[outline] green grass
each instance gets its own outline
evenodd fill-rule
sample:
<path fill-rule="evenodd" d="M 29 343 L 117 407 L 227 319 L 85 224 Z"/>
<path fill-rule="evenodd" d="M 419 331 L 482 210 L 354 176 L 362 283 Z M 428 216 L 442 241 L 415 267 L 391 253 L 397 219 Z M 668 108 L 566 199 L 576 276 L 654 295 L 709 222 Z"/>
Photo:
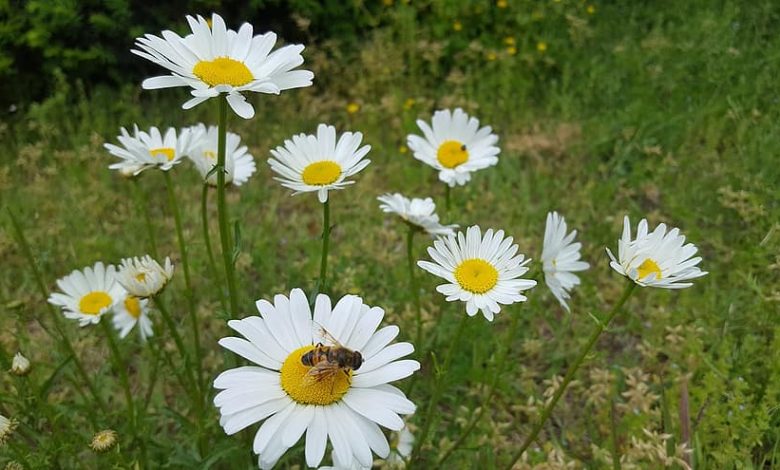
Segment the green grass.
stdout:
<path fill-rule="evenodd" d="M 678 226 L 699 248 L 709 275 L 679 293 L 639 289 L 599 343 L 539 438 L 528 462 L 574 461 L 588 469 L 608 466 L 613 428 L 622 454 L 642 468 L 663 467 L 642 450 L 650 432 L 672 434 L 671 445 L 681 443 L 680 402 L 687 387 L 692 456 L 697 469 L 780 467 L 780 311 L 780 175 L 778 6 L 771 2 L 621 2 L 599 5 L 591 17 L 578 2 L 566 3 L 569 19 L 551 2 L 542 7 L 545 29 L 532 23 L 514 29 L 513 16 L 528 17 L 531 11 L 514 5 L 488 23 L 466 2 L 447 2 L 418 10 L 402 3 L 388 8 L 384 22 L 359 45 L 317 44 L 306 48 L 307 67 L 316 73 L 314 88 L 252 98 L 258 114 L 251 122 L 231 116 L 229 126 L 249 144 L 259 169 L 247 185 L 229 193 L 231 216 L 240 221 L 243 243 L 237 265 L 242 316 L 255 313 L 253 302 L 298 287 L 313 290 L 319 266 L 321 210 L 311 194 L 292 197 L 271 178 L 267 151 L 294 133 L 313 131 L 319 121 L 364 133 L 372 162 L 349 189 L 332 194 L 331 295 L 355 293 L 386 310 L 385 322 L 400 324 L 403 340 L 412 340 L 416 319 L 407 287 L 404 225 L 378 211 L 376 196 L 388 191 L 435 198 L 443 207 L 443 188 L 433 171 L 400 150 L 417 117 L 427 119 L 435 108 L 462 106 L 496 129 L 502 150 L 498 166 L 478 173 L 468 186 L 454 190 L 453 223 L 505 229 L 528 257 L 539 260 L 546 211 L 558 210 L 580 234 L 584 258 L 592 264 L 574 295 L 570 317 L 559 307 L 542 283 L 529 293 L 530 302 L 505 308 L 493 324 L 479 317 L 470 320 L 451 367 L 430 443 L 418 468 L 428 468 L 457 437 L 486 392 L 499 340 L 515 315 L 519 317 L 518 333 L 511 343 L 509 366 L 499 379 L 497 395 L 473 433 L 446 463 L 454 468 L 502 468 L 529 430 L 549 378 L 562 374 L 595 325 L 589 314 L 601 315 L 618 298 L 624 281 L 609 268 L 604 246 L 616 247 L 623 215 Z M 20 219 L 50 290 L 58 277 L 99 260 L 113 263 L 148 251 L 143 222 L 133 198 L 132 184 L 106 168 L 112 160 L 101 143 L 114 140 L 120 126 L 179 126 L 216 121 L 216 102 L 183 112 L 184 90 L 141 92 L 134 82 L 119 90 L 87 89 L 64 78 L 49 100 L 4 119 L 1 136 L 5 155 L 0 162 L 0 202 Z M 0 451 L 0 464 L 14 458 L 33 468 L 129 468 L 138 456 L 134 449 L 96 456 L 87 447 L 94 432 L 110 427 L 128 442 L 120 380 L 111 372 L 107 346 L 97 329 L 65 325 L 112 411 L 104 416 L 77 390 L 78 378 L 50 337 L 40 327 L 53 324 L 4 214 L 0 242 L 0 346 L 7 356 L 21 349 L 34 363 L 28 381 L 0 373 L 0 415 L 14 416 L 26 425 Z M 184 397 L 165 366 L 148 414 L 149 454 L 155 468 L 252 467 L 249 430 L 228 438 L 219 427 L 216 408 L 209 407 L 208 454 L 199 456 Z M 172 171 L 184 216 L 209 378 L 225 369 L 217 339 L 229 334 L 206 265 L 199 218 L 200 181 L 196 170 L 183 163 Z M 443 302 L 433 277 L 418 269 L 428 336 L 439 331 L 434 349 L 441 359 L 464 307 Z M 149 201 L 161 253 L 179 257 L 162 175 L 149 170 L 137 182 Z M 125 341 L 122 350 L 134 358 L 130 377 L 139 394 L 146 390 L 153 358 L 137 341 Z M 424 362 L 410 397 L 419 407 L 410 424 L 418 426 L 431 393 L 433 368 L 429 357 Z M 165 294 L 184 335 L 188 331 L 182 275 Z M 472 48 L 451 29 L 454 13 L 465 25 L 480 24 Z M 29 396 L 54 374 L 47 396 L 33 402 Z M 499 40 L 515 35 L 518 55 L 507 55 Z M 609 370 L 614 382 L 599 390 L 598 370 Z M 301 464 L 300 445 L 279 466 Z M 424 260 L 427 241 L 417 237 L 417 256 Z M 355 115 L 344 111 L 350 101 L 362 105 Z M 534 46 L 543 38 L 549 46 L 543 55 Z"/>

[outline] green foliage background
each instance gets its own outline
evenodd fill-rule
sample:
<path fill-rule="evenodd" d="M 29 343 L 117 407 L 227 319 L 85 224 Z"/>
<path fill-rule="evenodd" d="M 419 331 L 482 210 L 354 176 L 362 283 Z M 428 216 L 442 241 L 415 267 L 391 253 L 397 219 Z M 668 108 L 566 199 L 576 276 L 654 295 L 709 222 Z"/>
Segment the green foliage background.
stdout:
<path fill-rule="evenodd" d="M 241 222 L 244 244 L 238 265 L 246 314 L 252 313 L 252 301 L 297 287 L 312 288 L 317 271 L 320 213 L 314 198 L 288 196 L 273 180 L 264 162 L 270 149 L 295 132 L 311 132 L 320 121 L 365 134 L 373 162 L 352 187 L 333 196 L 334 235 L 332 253 L 334 294 L 360 293 L 369 304 L 383 306 L 408 336 L 414 323 L 407 290 L 402 226 L 378 212 L 375 196 L 388 191 L 442 199 L 443 191 L 432 171 L 413 159 L 403 145 L 417 118 L 427 119 L 436 108 L 462 106 L 496 129 L 502 150 L 498 167 L 480 172 L 467 187 L 456 190 L 454 223 L 502 228 L 515 237 L 522 252 L 539 259 L 545 212 L 558 209 L 579 232 L 591 268 L 574 296 L 572 316 L 565 315 L 542 285 L 532 291 L 529 305 L 509 307 L 494 324 L 475 321 L 451 372 L 433 444 L 424 454 L 431 463 L 457 438 L 471 410 L 482 401 L 498 334 L 512 315 L 520 315 L 520 332 L 512 344 L 512 366 L 502 376 L 499 395 L 475 432 L 448 461 L 455 468 L 500 468 L 525 434 L 552 376 L 560 375 L 592 329 L 591 313 L 597 314 L 618 298 L 622 280 L 608 268 L 603 246 L 615 246 L 623 214 L 678 226 L 699 246 L 709 275 L 684 292 L 638 291 L 567 394 L 523 468 L 608 467 L 614 418 L 620 450 L 640 468 L 662 468 L 663 462 L 640 452 L 647 433 L 670 433 L 672 449 L 682 441 L 680 405 L 687 389 L 693 463 L 701 469 L 780 467 L 780 311 L 779 103 L 780 5 L 773 1 L 603 2 L 509 1 L 505 9 L 489 1 L 365 2 L 168 2 L 150 8 L 131 2 L 0 1 L 0 73 L 3 104 L 16 103 L 22 110 L 1 115 L 0 201 L 20 216 L 49 283 L 77 267 L 143 253 L 146 246 L 129 182 L 108 171 L 103 142 L 114 141 L 119 126 L 180 126 L 215 121 L 216 107 L 210 102 L 186 113 L 178 109 L 188 94 L 183 90 L 140 92 L 139 81 L 157 70 L 129 53 L 134 36 L 167 28 L 185 32 L 184 13 L 223 12 L 232 28 L 248 20 L 260 31 L 273 29 L 289 42 L 305 42 L 306 67 L 315 72 L 315 87 L 274 96 L 252 96 L 258 115 L 252 122 L 232 118 L 229 126 L 249 144 L 259 169 L 247 186 L 231 194 L 232 214 Z M 123 437 L 122 412 L 89 421 L 90 403 L 74 391 L 72 371 L 56 369 L 64 360 L 37 325 L 49 323 L 32 279 L 5 222 L 0 237 L 0 301 L 0 347 L 9 352 L 20 349 L 34 360 L 32 383 L 43 383 L 55 373 L 46 416 L 30 415 L 25 385 L 1 373 L 0 414 L 14 414 L 36 434 L 0 449 L 0 462 L 26 457 L 29 468 L 132 466 L 133 453 L 93 455 L 86 446 L 98 427 L 115 427 Z M 150 455 L 171 468 L 252 466 L 244 439 L 223 436 L 214 409 L 210 454 L 199 455 L 186 414 L 168 386 L 154 392 L 148 429 L 156 438 Z M 196 285 L 211 376 L 223 370 L 216 340 L 228 333 L 214 297 L 209 293 L 198 219 L 199 181 L 195 171 L 182 165 L 174 170 L 196 266 Z M 462 310 L 434 293 L 435 280 L 419 272 L 424 291 L 427 333 L 441 328 L 440 350 Z M 108 396 L 122 403 L 117 381 L 103 360 L 105 344 L 89 329 L 70 331 Z M 149 173 L 139 183 L 149 197 L 164 252 L 177 253 L 161 175 Z M 124 352 L 134 355 L 136 383 L 142 386 L 151 356 L 139 343 L 128 341 Z M 412 400 L 424 404 L 430 392 L 431 365 L 426 361 Z M 613 378 L 606 389 L 599 389 L 599 370 Z M 281 466 L 297 464 L 300 455 L 293 453 Z M 354 115 L 345 110 L 350 102 L 361 107 Z"/>

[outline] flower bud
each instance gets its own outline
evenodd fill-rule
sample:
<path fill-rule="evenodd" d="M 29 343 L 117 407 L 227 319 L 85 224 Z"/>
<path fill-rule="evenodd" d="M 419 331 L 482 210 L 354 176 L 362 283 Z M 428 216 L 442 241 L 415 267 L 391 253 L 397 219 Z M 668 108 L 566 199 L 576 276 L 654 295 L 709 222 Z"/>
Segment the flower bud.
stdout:
<path fill-rule="evenodd" d="M 10 372 L 15 375 L 19 376 L 23 376 L 28 374 L 31 366 L 30 361 L 19 352 L 17 352 L 13 358 L 11 367 Z"/>
<path fill-rule="evenodd" d="M 109 429 L 100 431 L 94 435 L 90 446 L 92 450 L 98 453 L 106 452 L 112 449 L 116 445 L 117 439 L 117 433 L 114 431 Z"/>

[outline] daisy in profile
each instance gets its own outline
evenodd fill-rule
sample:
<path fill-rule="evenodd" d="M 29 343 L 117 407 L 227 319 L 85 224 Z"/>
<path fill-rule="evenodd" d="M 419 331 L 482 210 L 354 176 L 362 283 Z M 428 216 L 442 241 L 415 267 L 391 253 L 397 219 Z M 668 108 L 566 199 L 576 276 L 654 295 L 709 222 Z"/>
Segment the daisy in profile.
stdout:
<path fill-rule="evenodd" d="M 140 298 L 146 298 L 158 294 L 167 284 L 171 280 L 174 270 L 173 266 L 169 257 L 165 259 L 164 266 L 159 264 L 156 260 L 152 259 L 149 255 L 144 255 L 146 256 L 123 259 L 121 265 L 116 274 L 116 278 L 119 283 L 130 295 Z"/>
<path fill-rule="evenodd" d="M 218 129 L 215 125 L 207 127 L 203 124 L 199 124 L 190 128 L 193 138 L 191 149 L 188 155 L 204 179 L 208 176 L 207 182 L 212 186 L 217 186 L 217 173 L 212 171 L 217 164 L 218 140 Z M 240 186 L 248 180 L 257 169 L 253 158 L 246 146 L 241 146 L 241 139 L 239 135 L 227 131 L 226 142 L 225 167 L 226 171 L 225 184 L 231 183 L 236 186 Z"/>
<path fill-rule="evenodd" d="M 294 70 L 303 63 L 303 45 L 288 45 L 271 52 L 277 40 L 276 34 L 270 32 L 254 36 L 252 25 L 245 23 L 236 31 L 227 29 L 224 20 L 217 14 L 212 14 L 211 23 L 201 16 L 196 17 L 186 16 L 192 32 L 184 37 L 168 30 L 162 32 L 162 37 L 148 34 L 136 39 L 134 54 L 149 60 L 169 70 L 172 74 L 148 78 L 142 84 L 143 89 L 157 89 L 183 86 L 190 87 L 193 98 L 184 103 L 183 108 L 189 109 L 210 98 L 216 97 L 223 93 L 227 95 L 227 102 L 236 114 L 243 118 L 248 119 L 254 116 L 254 109 L 242 94 L 249 92 L 278 94 L 283 90 L 311 86 L 314 73 L 307 70 Z"/>
<path fill-rule="evenodd" d="M 74 271 L 57 281 L 57 285 L 62 292 L 52 293 L 48 299 L 49 303 L 61 307 L 66 318 L 78 320 L 81 326 L 96 324 L 100 321 L 100 317 L 112 309 L 116 303 L 123 299 L 125 294 L 123 288 L 115 279 L 115 268 L 112 264 L 106 267 L 102 262 L 97 262 L 94 266 Z"/>
<path fill-rule="evenodd" d="M 121 302 L 118 302 L 114 308 L 114 314 L 112 318 L 115 329 L 119 332 L 120 338 L 124 339 L 131 332 L 134 327 L 138 326 L 139 334 L 143 342 L 153 335 L 152 322 L 148 315 L 149 311 L 148 304 L 149 300 L 144 298 L 140 298 L 128 293 Z"/>
<path fill-rule="evenodd" d="M 410 343 L 391 343 L 400 331 L 397 326 L 386 326 L 377 330 L 384 316 L 382 308 L 365 305 L 361 298 L 353 295 L 344 296 L 333 307 L 329 297 L 322 294 L 317 296 L 313 313 L 302 289 L 293 289 L 289 297 L 277 295 L 272 302 L 261 300 L 256 303 L 260 314 L 227 323 L 244 338 L 229 337 L 219 340 L 220 345 L 250 361 L 251 365 L 225 371 L 215 379 L 214 387 L 221 390 L 213 400 L 221 413 L 220 423 L 227 434 L 231 435 L 256 423 L 263 422 L 254 438 L 253 451 L 258 454 L 260 468 L 270 468 L 305 434 L 305 456 L 308 467 L 319 466 L 330 440 L 336 461 L 345 463 L 355 461 L 363 467 L 370 467 L 373 460 L 372 452 L 383 458 L 388 456 L 390 448 L 380 426 L 398 431 L 405 425 L 399 415 L 412 414 L 416 407 L 392 382 L 409 376 L 421 366 L 417 361 L 402 359 L 415 350 Z"/>
<path fill-rule="evenodd" d="M 618 243 L 618 255 L 617 259 L 607 247 L 607 252 L 611 260 L 610 266 L 616 271 L 630 279 L 640 286 L 673 289 L 687 288 L 693 285 L 690 280 L 709 274 L 697 267 L 703 258 L 694 256 L 697 252 L 697 247 L 691 243 L 685 243 L 685 238 L 677 227 L 667 231 L 667 226 L 663 223 L 659 224 L 654 231 L 648 233 L 648 225 L 646 219 L 642 219 L 638 225 L 636 238 L 632 240 L 629 217 L 625 215 L 622 236 Z"/>
<path fill-rule="evenodd" d="M 468 227 L 466 234 L 462 232 L 434 241 L 434 246 L 428 248 L 428 252 L 433 261 L 418 261 L 418 266 L 432 274 L 445 279 L 447 283 L 437 286 L 436 290 L 445 295 L 447 301 L 461 301 L 466 303 L 466 311 L 469 316 L 474 316 L 479 310 L 489 322 L 500 312 L 501 306 L 528 300 L 521 292 L 535 286 L 537 281 L 521 278 L 529 269 L 525 266 L 531 261 L 522 254 L 517 254 L 518 248 L 511 237 L 504 237 L 503 230 L 488 229 L 483 236 L 478 226 Z"/>
<path fill-rule="evenodd" d="M 0 446 L 3 446 L 13 433 L 17 426 L 18 426 L 18 422 L 13 418 L 7 418 L 0 414 Z"/>
<path fill-rule="evenodd" d="M 148 132 L 140 131 L 136 124 L 132 135 L 123 127 L 120 134 L 117 138 L 121 145 L 107 143 L 103 146 L 113 155 L 121 160 L 110 165 L 108 169 L 115 169 L 125 176 L 135 176 L 147 169 L 157 167 L 164 171 L 170 170 L 174 165 L 178 164 L 188 151 L 190 142 L 190 131 L 186 129 L 182 130 L 178 133 L 174 128 L 168 128 L 163 135 L 157 127 L 151 127 Z"/>
<path fill-rule="evenodd" d="M 360 146 L 362 139 L 362 132 L 345 132 L 337 140 L 335 127 L 323 124 L 319 124 L 316 135 L 299 134 L 284 142 L 284 146 L 279 146 L 271 152 L 274 158 L 267 159 L 271 168 L 278 176 L 274 178 L 285 187 L 293 190 L 295 194 L 310 192 L 316 192 L 321 203 L 328 201 L 328 191 L 341 189 L 355 182 L 346 180 L 361 171 L 371 162 L 364 158 L 372 148 L 368 145 Z"/>
<path fill-rule="evenodd" d="M 435 212 L 436 206 L 431 198 L 422 199 L 418 198 L 409 199 L 399 193 L 393 194 L 385 194 L 378 197 L 380 204 L 380 209 L 386 213 L 393 213 L 399 216 L 403 221 L 421 231 L 427 233 L 432 236 L 445 236 L 454 235 L 454 229 L 459 225 L 442 225 L 439 221 L 439 217 Z"/>
<path fill-rule="evenodd" d="M 541 260 L 545 277 L 545 282 L 562 307 L 570 311 L 567 301 L 571 296 L 570 291 L 581 282 L 579 277 L 572 273 L 589 269 L 589 263 L 580 260 L 580 250 L 582 246 L 580 242 L 573 242 L 578 231 L 574 230 L 567 234 L 567 226 L 564 218 L 556 212 L 549 212 L 547 216 Z"/>
<path fill-rule="evenodd" d="M 432 119 L 432 126 L 421 120 L 416 121 L 425 137 L 414 135 L 407 136 L 407 145 L 414 153 L 414 157 L 439 171 L 439 179 L 451 187 L 458 185 L 464 185 L 470 180 L 472 172 L 497 164 L 500 150 L 497 146 L 498 138 L 490 126 L 479 127 L 479 120 L 466 114 L 460 107 L 453 111 L 441 110 L 435 112 Z"/>

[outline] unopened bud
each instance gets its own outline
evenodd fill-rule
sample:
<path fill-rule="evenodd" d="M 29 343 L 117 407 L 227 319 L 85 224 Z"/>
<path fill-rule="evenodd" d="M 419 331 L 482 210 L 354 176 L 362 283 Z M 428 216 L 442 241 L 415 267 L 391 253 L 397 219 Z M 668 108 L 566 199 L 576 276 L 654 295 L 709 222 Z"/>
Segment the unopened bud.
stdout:
<path fill-rule="evenodd" d="M 9 438 L 16 428 L 18 424 L 16 420 L 12 418 L 7 418 L 0 414 L 0 446 L 3 446 L 8 438 Z"/>
<path fill-rule="evenodd" d="M 23 376 L 28 374 L 31 366 L 30 361 L 19 352 L 17 352 L 13 358 L 11 367 L 10 372 L 15 375 L 19 376 Z"/>

